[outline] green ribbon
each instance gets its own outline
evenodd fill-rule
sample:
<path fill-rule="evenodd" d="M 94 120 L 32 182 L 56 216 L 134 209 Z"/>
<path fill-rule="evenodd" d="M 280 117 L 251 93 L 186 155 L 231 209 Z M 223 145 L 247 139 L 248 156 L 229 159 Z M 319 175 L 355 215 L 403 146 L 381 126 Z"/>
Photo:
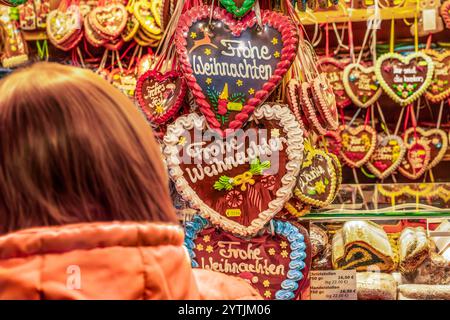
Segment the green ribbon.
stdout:
<path fill-rule="evenodd" d="M 253 6 L 256 0 L 245 0 L 240 8 L 238 8 L 234 0 L 220 0 L 220 3 L 224 6 L 227 11 L 231 13 L 235 16 L 239 18 L 245 15 Z"/>

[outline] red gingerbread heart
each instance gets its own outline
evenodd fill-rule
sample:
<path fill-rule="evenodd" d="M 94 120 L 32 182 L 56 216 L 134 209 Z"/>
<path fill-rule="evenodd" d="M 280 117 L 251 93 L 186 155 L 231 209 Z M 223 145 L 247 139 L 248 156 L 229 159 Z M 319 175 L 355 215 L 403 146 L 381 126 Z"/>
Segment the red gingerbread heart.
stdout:
<path fill-rule="evenodd" d="M 340 134 L 342 142 L 341 145 L 341 157 L 351 168 L 358 168 L 365 164 L 369 160 L 375 149 L 377 138 L 377 133 L 372 127 L 365 125 L 361 125 L 355 128 L 350 127 L 346 125 L 340 126 Z"/>
<path fill-rule="evenodd" d="M 296 56 L 298 41 L 297 29 L 290 19 L 277 12 L 262 10 L 261 15 L 262 30 L 260 30 L 255 13 L 251 12 L 240 20 L 235 20 L 231 14 L 218 7 L 214 8 L 210 27 L 209 22 L 211 14 L 209 5 L 204 6 L 196 6 L 181 16 L 175 35 L 175 42 L 182 70 L 191 91 L 195 98 L 200 110 L 205 116 L 210 127 L 216 130 L 222 135 L 228 134 L 242 127 L 254 111 L 269 95 L 281 81 Z"/>
<path fill-rule="evenodd" d="M 336 98 L 336 102 L 337 106 L 343 108 L 351 104 L 351 101 L 344 88 L 343 79 L 343 72 L 345 65 L 338 60 L 334 58 L 325 58 L 327 57 L 319 59 L 318 64 L 322 72 L 325 73 L 333 89 Z"/>
<path fill-rule="evenodd" d="M 286 106 L 264 104 L 254 112 L 253 119 L 245 128 L 223 138 L 214 130 L 207 129 L 207 123 L 204 117 L 194 113 L 180 117 L 168 127 L 164 140 L 164 153 L 170 175 L 178 191 L 185 200 L 190 202 L 193 208 L 210 221 L 226 230 L 242 236 L 254 235 L 268 223 L 283 207 L 285 202 L 291 198 L 303 158 L 303 134 L 294 116 Z"/>
<path fill-rule="evenodd" d="M 186 84 L 178 72 L 174 71 L 168 72 L 163 74 L 157 71 L 152 70 L 147 72 L 138 79 L 135 95 L 139 105 L 149 121 L 158 124 L 162 124 L 175 115 L 182 105 L 186 92 Z"/>

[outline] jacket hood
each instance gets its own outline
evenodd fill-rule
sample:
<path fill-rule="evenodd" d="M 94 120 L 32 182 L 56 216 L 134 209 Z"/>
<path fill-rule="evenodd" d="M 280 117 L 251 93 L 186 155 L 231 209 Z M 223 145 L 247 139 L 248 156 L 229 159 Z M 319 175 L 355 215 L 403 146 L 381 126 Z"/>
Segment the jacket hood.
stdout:
<path fill-rule="evenodd" d="M 150 223 L 114 222 L 110 223 L 92 223 L 68 225 L 59 227 L 34 228 L 13 233 L 0 237 L 0 299 L 225 299 L 254 298 L 260 296 L 243 281 L 205 270 L 192 270 L 187 252 L 183 245 L 184 237 L 183 228 L 173 225 Z M 216 288 L 209 288 L 212 283 L 216 283 Z"/>

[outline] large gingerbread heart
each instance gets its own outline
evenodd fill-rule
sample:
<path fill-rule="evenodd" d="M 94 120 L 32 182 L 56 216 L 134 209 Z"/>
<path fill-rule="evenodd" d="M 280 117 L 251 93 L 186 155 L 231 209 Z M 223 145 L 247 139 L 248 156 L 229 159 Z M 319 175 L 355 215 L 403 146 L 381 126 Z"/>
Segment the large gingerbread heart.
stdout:
<path fill-rule="evenodd" d="M 297 226 L 287 221 L 273 220 L 273 233 L 266 229 L 263 234 L 244 240 L 233 235 L 213 227 L 207 220 L 199 216 L 195 216 L 192 221 L 186 223 L 185 245 L 191 258 L 192 267 L 198 267 L 240 277 L 249 282 L 266 299 L 291 300 L 299 296 L 306 283 L 311 261 L 311 246 L 305 229 Z"/>
<path fill-rule="evenodd" d="M 428 145 L 430 149 L 430 161 L 426 169 L 430 169 L 436 166 L 442 159 L 446 153 L 448 146 L 448 140 L 447 133 L 440 129 L 430 129 L 426 130 L 419 127 L 411 127 L 406 130 L 404 134 L 404 140 L 409 144 L 413 143 L 415 139 L 419 139 Z"/>
<path fill-rule="evenodd" d="M 180 74 L 175 71 L 168 72 L 163 74 L 157 71 L 152 70 L 147 72 L 138 79 L 135 95 L 139 105 L 149 121 L 158 124 L 162 124 L 175 115 L 182 105 L 186 92 L 186 85 Z"/>
<path fill-rule="evenodd" d="M 388 95 L 395 101 L 404 107 L 416 100 L 427 88 L 430 84 L 433 76 L 434 69 L 434 65 L 431 58 L 422 52 L 417 52 L 405 56 L 395 53 L 386 53 L 379 57 L 375 66 L 375 73 L 381 86 Z"/>
<path fill-rule="evenodd" d="M 304 202 L 312 205 L 316 207 L 326 207 L 333 201 L 336 194 L 337 180 L 337 176 L 333 162 L 333 159 L 325 152 L 321 150 L 313 148 L 309 143 L 305 144 L 303 161 L 301 165 L 297 186 L 294 192 L 297 197 Z"/>
<path fill-rule="evenodd" d="M 354 128 L 347 125 L 342 125 L 339 130 L 341 138 L 341 148 L 340 153 L 343 160 L 352 168 L 358 168 L 365 164 L 369 160 L 375 149 L 377 138 L 377 133 L 373 128 L 367 125 L 361 125 Z"/>
<path fill-rule="evenodd" d="M 343 74 L 343 81 L 346 92 L 354 104 L 362 108 L 366 108 L 375 103 L 381 94 L 382 90 L 376 77 L 375 72 L 373 67 L 367 68 L 357 63 L 351 63 L 345 68 Z"/>
<path fill-rule="evenodd" d="M 118 37 L 126 27 L 128 15 L 126 9 L 124 5 L 120 3 L 110 3 L 103 6 L 97 6 L 90 14 L 89 19 L 91 23 L 93 28 L 99 33 L 106 38 L 111 39 Z"/>
<path fill-rule="evenodd" d="M 334 58 L 322 58 L 317 62 L 322 72 L 325 73 L 333 89 L 335 95 L 336 101 L 337 106 L 342 108 L 347 106 L 351 104 L 351 101 L 344 88 L 343 81 L 343 72 L 345 65 L 338 60 Z"/>
<path fill-rule="evenodd" d="M 389 135 L 378 135 L 376 148 L 370 159 L 367 163 L 368 169 L 376 176 L 380 179 L 384 179 L 393 173 L 398 167 L 401 163 L 406 152 L 406 148 L 403 141 L 400 137 L 396 135 L 391 134 Z"/>
<path fill-rule="evenodd" d="M 291 197 L 303 157 L 303 134 L 297 121 L 287 106 L 264 104 L 254 112 L 253 119 L 244 130 L 239 130 L 224 139 L 214 130 L 208 129 L 205 117 L 194 114 L 180 117 L 173 124 L 169 125 L 164 140 L 164 152 L 171 177 L 178 191 L 186 201 L 190 202 L 193 208 L 199 210 L 200 214 L 226 230 L 242 236 L 252 235 L 256 233 L 283 208 L 284 203 Z"/>
<path fill-rule="evenodd" d="M 193 8 L 181 16 L 175 36 L 175 42 L 181 66 L 188 85 L 195 98 L 200 110 L 205 116 L 211 128 L 215 129 L 223 136 L 243 126 L 253 112 L 268 96 L 280 82 L 297 54 L 298 36 L 296 28 L 289 18 L 272 11 L 260 11 L 263 27 L 260 31 L 254 11 L 250 13 L 240 20 L 235 20 L 226 10 L 216 7 L 212 14 L 211 26 L 208 27 L 210 16 L 210 6 L 199 6 Z"/>
<path fill-rule="evenodd" d="M 446 99 L 450 96 L 450 51 L 444 51 L 443 53 L 430 49 L 424 51 L 427 55 L 431 57 L 433 61 L 435 66 L 433 79 L 425 94 L 426 98 L 432 102 L 437 103 L 442 101 Z"/>
<path fill-rule="evenodd" d="M 406 155 L 403 159 L 399 167 L 399 172 L 404 176 L 408 178 L 413 180 L 417 179 L 425 173 L 429 164 L 430 160 L 430 148 L 427 143 L 422 140 L 415 139 L 414 141 L 410 143 L 404 139 L 407 149 Z"/>
<path fill-rule="evenodd" d="M 255 3 L 256 0 L 220 0 L 220 2 L 228 12 L 239 18 L 243 16 L 249 12 L 252 8 Z"/>

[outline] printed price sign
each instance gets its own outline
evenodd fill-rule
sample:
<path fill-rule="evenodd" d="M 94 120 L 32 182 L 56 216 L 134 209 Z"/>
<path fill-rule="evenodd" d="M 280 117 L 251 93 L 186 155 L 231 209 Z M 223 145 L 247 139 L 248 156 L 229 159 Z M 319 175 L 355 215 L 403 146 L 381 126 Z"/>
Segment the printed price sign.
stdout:
<path fill-rule="evenodd" d="M 325 270 L 321 271 L 310 271 L 310 283 L 311 300 L 357 300 L 356 285 L 356 270 Z"/>

